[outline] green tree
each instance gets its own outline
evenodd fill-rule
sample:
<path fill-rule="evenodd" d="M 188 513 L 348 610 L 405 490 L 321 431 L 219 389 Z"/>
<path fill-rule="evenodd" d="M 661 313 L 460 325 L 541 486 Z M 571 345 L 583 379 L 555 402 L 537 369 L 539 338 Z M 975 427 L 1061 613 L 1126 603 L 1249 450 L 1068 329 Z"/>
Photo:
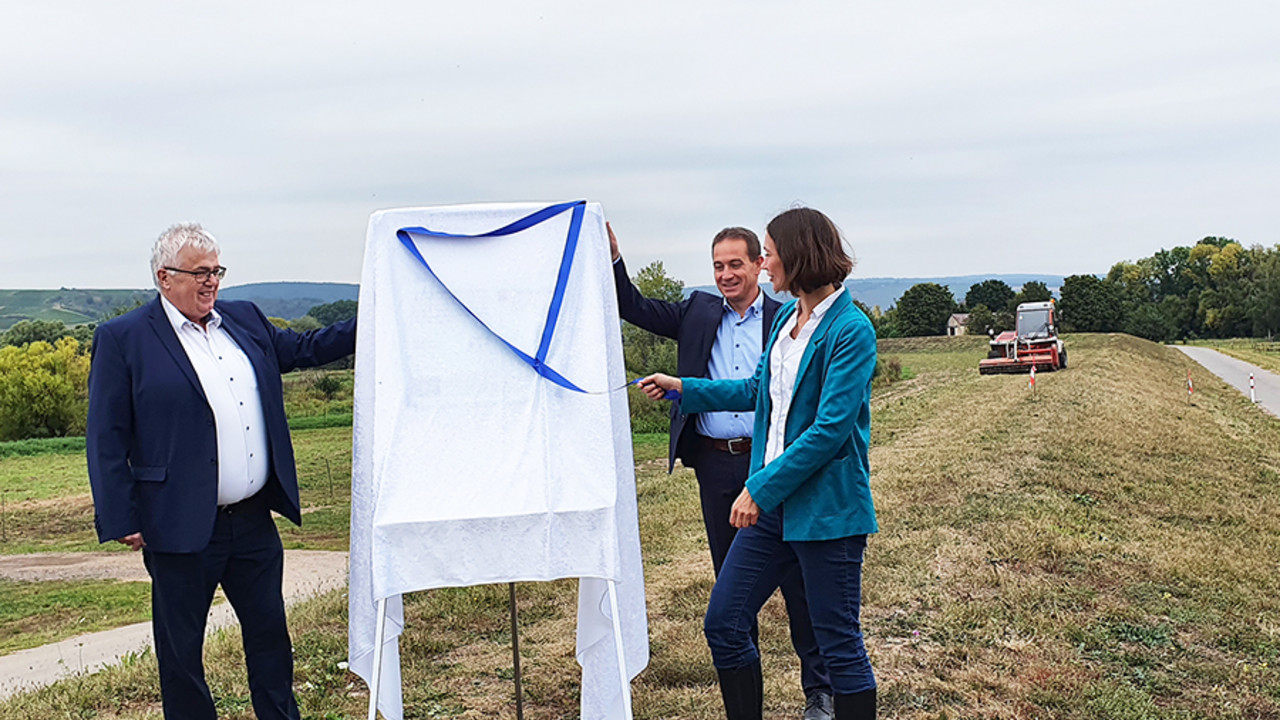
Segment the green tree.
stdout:
<path fill-rule="evenodd" d="M 356 317 L 358 309 L 358 303 L 354 300 L 341 300 L 330 303 L 314 306 L 305 314 L 316 319 L 323 326 L 327 326 Z"/>
<path fill-rule="evenodd" d="M 638 290 L 646 297 L 671 302 L 680 302 L 684 296 L 684 285 L 682 281 L 668 276 L 661 261 L 654 261 L 642 269 L 634 276 L 633 281 Z"/>
<path fill-rule="evenodd" d="M 1074 332 L 1116 332 L 1122 329 L 1125 315 L 1119 288 L 1114 284 L 1092 275 L 1073 275 L 1064 279 L 1059 307 L 1063 329 Z"/>
<path fill-rule="evenodd" d="M 52 320 L 25 320 L 17 323 L 0 335 L 0 345 L 20 347 L 33 342 L 43 342 L 51 344 L 71 333 L 63 322 Z"/>
<path fill-rule="evenodd" d="M 1016 306 L 1023 303 L 1036 302 L 1043 302 L 1052 299 L 1052 293 L 1047 286 L 1043 282 L 1035 281 L 1027 281 L 1013 298 L 1008 305 L 1009 312 L 1016 312 Z"/>
<path fill-rule="evenodd" d="M 21 347 L 11 346 L 0 348 L 0 440 L 13 440 L 83 434 L 87 412 L 89 357 L 80 351 L 79 343 L 73 338 L 65 337 L 52 344 L 42 341 L 31 342 Z"/>
<path fill-rule="evenodd" d="M 1128 315 L 1125 322 L 1124 331 L 1129 334 L 1157 342 L 1165 342 L 1175 339 L 1177 329 L 1164 303 L 1156 303 L 1152 302 L 1141 305 Z"/>
<path fill-rule="evenodd" d="M 1250 297 L 1249 308 L 1249 316 L 1254 337 L 1272 337 L 1280 332 L 1280 245 L 1271 251 L 1261 251 L 1261 257 L 1256 267 L 1253 290 Z"/>
<path fill-rule="evenodd" d="M 289 322 L 289 328 L 297 332 L 305 332 L 322 328 L 323 326 L 319 320 L 309 315 L 304 315 Z"/>
<path fill-rule="evenodd" d="M 965 297 L 965 304 L 971 313 L 977 306 L 982 305 L 992 311 L 1000 310 L 1006 308 L 1013 299 L 1016 294 L 1008 284 L 998 279 L 989 279 L 971 286 Z"/>
<path fill-rule="evenodd" d="M 996 320 L 995 316 L 985 304 L 979 304 L 970 308 L 969 315 L 966 323 L 967 333 L 977 335 L 983 335 L 987 334 L 988 330 L 995 328 Z"/>
<path fill-rule="evenodd" d="M 955 310 L 956 303 L 950 291 L 944 286 L 934 283 L 919 283 L 906 290 L 897 303 L 897 330 L 903 337 L 945 334 L 948 319 Z"/>
<path fill-rule="evenodd" d="M 675 340 L 657 336 L 625 322 L 622 330 L 624 351 L 624 360 L 627 371 L 635 375 L 646 375 L 657 372 L 676 374 L 677 344 Z M 666 275 L 662 261 L 655 261 L 642 269 L 634 276 L 633 281 L 639 291 L 646 297 L 671 302 L 679 302 L 683 297 L 683 282 Z"/>

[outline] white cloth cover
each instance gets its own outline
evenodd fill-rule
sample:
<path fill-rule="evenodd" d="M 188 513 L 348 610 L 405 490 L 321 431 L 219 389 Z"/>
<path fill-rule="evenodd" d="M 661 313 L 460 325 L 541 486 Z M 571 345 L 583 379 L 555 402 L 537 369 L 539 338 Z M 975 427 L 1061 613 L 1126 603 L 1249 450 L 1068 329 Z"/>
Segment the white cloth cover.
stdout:
<path fill-rule="evenodd" d="M 577 659 L 582 666 L 581 719 L 627 719 L 606 581 L 616 581 L 626 677 L 633 678 L 648 664 L 648 640 L 628 409 L 626 392 L 604 392 L 625 382 L 616 299 L 603 213 L 598 203 L 588 204 L 546 364 L 591 395 L 570 391 L 542 377 L 479 324 L 444 290 L 444 285 L 494 331 L 532 357 L 539 346 L 570 226 L 569 210 L 510 237 L 452 239 L 412 237 L 437 279 L 397 240 L 398 229 L 418 226 L 452 234 L 480 234 L 503 227 L 548 205 L 521 203 L 388 210 L 375 213 L 369 223 L 360 297 L 355 389 L 349 608 L 350 669 L 371 683 L 377 601 L 388 599 L 379 710 L 390 720 L 403 718 L 397 638 L 403 627 L 402 593 L 434 588 L 579 577 Z"/>

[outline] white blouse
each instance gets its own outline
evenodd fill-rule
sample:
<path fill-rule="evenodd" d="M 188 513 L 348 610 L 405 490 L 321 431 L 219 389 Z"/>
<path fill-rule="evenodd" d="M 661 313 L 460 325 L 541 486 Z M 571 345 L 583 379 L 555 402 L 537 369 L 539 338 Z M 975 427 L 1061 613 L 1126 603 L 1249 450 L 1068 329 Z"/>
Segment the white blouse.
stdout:
<path fill-rule="evenodd" d="M 769 360 L 770 364 L 770 381 L 769 388 L 771 407 L 764 459 L 765 466 L 778 457 L 785 448 L 786 425 L 800 363 L 810 339 L 825 314 L 840 294 L 846 292 L 842 285 L 814 308 L 809 318 L 793 340 L 791 334 L 796 325 L 799 310 L 794 311 L 781 328 L 773 345 Z"/>

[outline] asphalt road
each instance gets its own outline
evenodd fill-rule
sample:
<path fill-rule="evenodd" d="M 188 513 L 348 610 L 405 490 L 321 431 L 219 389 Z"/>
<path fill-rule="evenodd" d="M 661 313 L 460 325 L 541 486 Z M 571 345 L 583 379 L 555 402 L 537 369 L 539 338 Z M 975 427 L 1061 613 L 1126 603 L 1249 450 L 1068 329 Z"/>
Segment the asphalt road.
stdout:
<path fill-rule="evenodd" d="M 19 692 L 29 691 L 75 675 L 92 673 L 108 665 L 117 663 L 124 655 L 140 651 L 152 645 L 151 622 L 145 622 L 81 636 L 0 657 L 0 701 Z M 139 553 L 114 552 L 10 556 L 0 559 L 0 577 L 32 581 L 48 579 L 107 578 L 148 581 Z M 343 586 L 347 578 L 347 552 L 285 550 L 283 593 L 288 604 Z M 212 607 L 207 632 L 236 624 L 237 620 L 231 606 L 225 602 Z"/>
<path fill-rule="evenodd" d="M 1257 366 L 1229 356 L 1207 347 L 1189 346 L 1175 346 L 1204 367 L 1247 396 L 1250 392 L 1250 373 L 1253 373 L 1255 382 L 1255 395 L 1258 405 L 1273 416 L 1280 417 L 1280 375 L 1262 369 Z"/>

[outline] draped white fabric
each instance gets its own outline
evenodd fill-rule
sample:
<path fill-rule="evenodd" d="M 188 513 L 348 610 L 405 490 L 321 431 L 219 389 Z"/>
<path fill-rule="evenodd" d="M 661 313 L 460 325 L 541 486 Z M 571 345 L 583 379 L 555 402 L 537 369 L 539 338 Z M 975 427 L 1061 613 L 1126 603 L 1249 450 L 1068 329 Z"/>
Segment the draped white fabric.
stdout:
<path fill-rule="evenodd" d="M 606 392 L 625 383 L 615 291 L 603 215 L 599 204 L 588 203 L 546 364 L 591 395 L 564 389 L 539 375 L 481 325 L 477 318 L 508 342 L 534 357 L 541 341 L 571 221 L 568 211 L 514 235 L 495 238 L 412 238 L 436 277 L 396 239 L 397 229 L 418 226 L 453 234 L 480 234 L 502 227 L 548 205 L 521 203 L 386 210 L 371 216 L 360 295 L 356 372 L 349 603 L 349 656 L 352 671 L 371 681 L 377 600 L 387 598 L 388 612 L 379 708 L 389 720 L 403 718 L 397 638 L 404 624 L 401 594 L 414 591 L 491 583 L 579 578 L 577 657 L 583 668 L 580 716 L 585 720 L 627 719 L 606 581 L 616 581 L 626 678 L 633 678 L 648 662 L 648 641 L 626 392 Z"/>

